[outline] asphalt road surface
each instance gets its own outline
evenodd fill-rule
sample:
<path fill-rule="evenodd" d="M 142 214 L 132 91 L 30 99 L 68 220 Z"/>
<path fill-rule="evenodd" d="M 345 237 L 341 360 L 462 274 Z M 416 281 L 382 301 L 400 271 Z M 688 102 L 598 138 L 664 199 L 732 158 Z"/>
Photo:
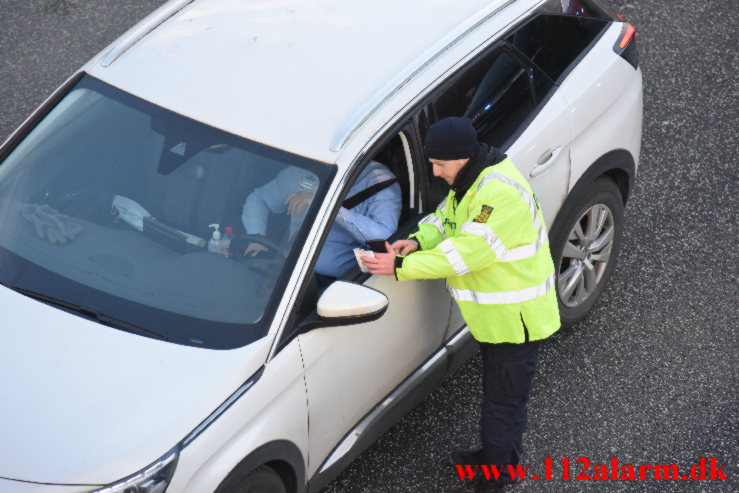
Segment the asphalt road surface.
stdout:
<path fill-rule="evenodd" d="M 679 464 L 682 472 L 702 457 L 718 457 L 729 483 L 677 481 L 527 481 L 513 490 L 518 492 L 643 491 L 738 491 L 738 477 L 737 322 L 737 89 L 736 20 L 739 14 L 736 1 L 651 0 L 609 1 L 636 26 L 645 85 L 643 149 L 637 185 L 626 211 L 627 225 L 618 266 L 598 305 L 580 326 L 560 333 L 543 346 L 531 401 L 523 461 L 541 473 L 544 459 L 551 457 L 556 478 L 563 458 L 570 458 L 573 479 L 582 466 L 574 460 L 585 455 L 593 464 L 608 463 L 615 456 L 621 464 Z M 4 139 L 45 97 L 80 65 L 161 2 L 154 0 L 0 0 L 0 138 Z M 326 489 L 331 492 L 415 491 L 464 491 L 464 487 L 446 461 L 449 450 L 477 446 L 482 362 L 477 356 L 359 458 Z"/>

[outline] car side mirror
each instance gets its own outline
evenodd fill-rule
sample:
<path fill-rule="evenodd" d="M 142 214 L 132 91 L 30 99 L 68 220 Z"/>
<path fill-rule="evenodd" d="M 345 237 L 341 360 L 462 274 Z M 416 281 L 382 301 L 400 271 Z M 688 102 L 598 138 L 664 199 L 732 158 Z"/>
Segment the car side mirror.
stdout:
<path fill-rule="evenodd" d="M 334 281 L 323 293 L 320 297 L 317 304 L 317 316 L 304 322 L 299 329 L 303 333 L 321 327 L 348 325 L 352 325 L 369 322 L 379 319 L 385 312 L 390 304 L 386 294 L 363 285 L 342 281 Z"/>

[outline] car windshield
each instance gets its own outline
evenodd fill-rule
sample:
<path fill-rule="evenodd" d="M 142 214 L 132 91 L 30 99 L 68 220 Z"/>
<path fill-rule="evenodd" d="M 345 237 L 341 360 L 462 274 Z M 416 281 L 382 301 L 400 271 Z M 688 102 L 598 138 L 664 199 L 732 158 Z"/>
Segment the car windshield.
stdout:
<path fill-rule="evenodd" d="M 280 198 L 278 205 L 247 199 L 286 175 L 309 197 L 321 195 L 336 168 L 235 136 L 184 117 L 123 92 L 89 76 L 83 76 L 55 106 L 0 163 L 0 281 L 4 285 L 74 311 L 114 326 L 142 329 L 175 343 L 210 348 L 239 348 L 265 335 L 294 263 L 287 261 L 298 253 L 319 202 L 305 199 L 288 211 L 289 197 Z M 262 229 L 247 232 L 244 223 L 261 221 Z M 255 242 L 259 248 L 243 254 Z"/>

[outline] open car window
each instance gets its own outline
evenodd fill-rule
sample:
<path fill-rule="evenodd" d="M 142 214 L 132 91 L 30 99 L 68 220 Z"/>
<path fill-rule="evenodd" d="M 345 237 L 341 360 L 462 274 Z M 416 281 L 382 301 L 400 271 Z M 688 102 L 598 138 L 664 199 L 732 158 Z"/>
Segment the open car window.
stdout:
<path fill-rule="evenodd" d="M 427 105 L 418 112 L 417 119 L 421 138 L 425 141 L 428 127 L 438 121 L 448 117 L 463 117 L 471 119 L 480 141 L 505 151 L 516 139 L 546 101 L 554 86 L 554 82 L 537 67 L 529 63 L 524 57 L 508 44 L 498 42 L 479 56 L 444 83 Z M 429 178 L 429 211 L 447 195 L 449 188 L 445 181 L 433 176 L 429 163 L 425 161 Z"/>
<path fill-rule="evenodd" d="M 507 37 L 506 41 L 518 50 L 547 74 L 552 80 L 556 81 L 561 78 L 566 71 L 593 40 L 608 24 L 607 20 L 576 15 L 554 15 L 540 14 L 529 21 Z"/>
<path fill-rule="evenodd" d="M 154 332 L 175 343 L 212 348 L 240 347 L 264 336 L 293 264 L 287 260 L 299 247 L 318 207 L 317 199 L 302 209 L 299 215 L 284 219 L 285 214 L 268 204 L 247 205 L 247 197 L 284 175 L 313 190 L 320 198 L 336 168 L 250 141 L 189 119 L 127 94 L 91 77 L 85 75 L 0 165 L 0 282 L 11 288 L 36 293 Z M 242 255 L 252 238 L 243 226 L 246 218 L 283 216 L 260 234 L 269 251 L 256 257 Z M 209 249 L 215 223 L 225 238 Z"/>

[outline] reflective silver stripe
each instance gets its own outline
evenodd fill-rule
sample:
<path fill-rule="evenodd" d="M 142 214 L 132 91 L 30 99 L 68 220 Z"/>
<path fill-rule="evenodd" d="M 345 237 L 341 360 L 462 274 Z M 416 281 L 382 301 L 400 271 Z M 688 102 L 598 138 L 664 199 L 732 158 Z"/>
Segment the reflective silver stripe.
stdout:
<path fill-rule="evenodd" d="M 450 239 L 448 239 L 441 242 L 439 245 L 452 267 L 459 276 L 466 274 L 470 271 L 459 253 Z"/>
<path fill-rule="evenodd" d="M 538 221 L 538 215 L 536 209 L 536 205 L 532 197 L 526 189 L 514 180 L 499 173 L 491 173 L 482 178 L 477 188 L 477 193 L 481 189 L 483 185 L 493 180 L 499 180 L 517 189 L 525 202 L 528 204 L 532 217 L 532 218 L 536 224 Z"/>
<path fill-rule="evenodd" d="M 520 260 L 534 256 L 543 245 L 548 242 L 548 236 L 546 230 L 541 221 L 537 212 L 536 204 L 531 195 L 524 187 L 514 180 L 499 173 L 491 173 L 482 178 L 477 188 L 477 192 L 487 183 L 494 180 L 500 181 L 517 189 L 521 196 L 528 206 L 532 219 L 533 225 L 537 232 L 538 238 L 536 242 L 531 244 L 518 247 L 508 250 L 503 244 L 493 231 L 486 227 L 478 228 L 482 225 L 478 223 L 464 223 L 460 229 L 460 232 L 466 232 L 483 237 L 495 252 L 500 262 L 510 262 Z"/>
<path fill-rule="evenodd" d="M 473 222 L 468 222 L 461 224 L 460 233 L 467 233 L 482 237 L 489 245 L 494 252 L 499 261 L 504 261 L 502 259 L 506 256 L 508 251 L 495 233 L 487 226 L 481 223 Z"/>
<path fill-rule="evenodd" d="M 481 223 L 471 222 L 461 224 L 460 233 L 467 233 L 482 237 L 488 244 L 495 253 L 499 262 L 511 262 L 528 258 L 533 257 L 543 245 L 549 241 L 546 230 L 542 228 L 539 231 L 539 237 L 536 242 L 531 244 L 517 247 L 508 250 L 495 232 L 485 225 Z"/>
<path fill-rule="evenodd" d="M 458 301 L 468 301 L 484 305 L 511 304 L 520 303 L 530 301 L 546 294 L 554 287 L 555 278 L 553 273 L 544 283 L 533 287 L 516 291 L 504 292 L 479 292 L 463 289 L 457 289 L 447 285 L 448 290 L 454 299 Z"/>
<path fill-rule="evenodd" d="M 447 203 L 447 198 L 449 197 L 445 197 L 442 201 L 438 206 L 439 211 L 443 214 L 445 213 L 445 207 Z"/>
<path fill-rule="evenodd" d="M 419 224 L 425 223 L 433 225 L 437 228 L 444 238 L 446 238 L 446 236 L 443 224 L 443 220 L 436 216 L 430 215 L 422 219 Z"/>

